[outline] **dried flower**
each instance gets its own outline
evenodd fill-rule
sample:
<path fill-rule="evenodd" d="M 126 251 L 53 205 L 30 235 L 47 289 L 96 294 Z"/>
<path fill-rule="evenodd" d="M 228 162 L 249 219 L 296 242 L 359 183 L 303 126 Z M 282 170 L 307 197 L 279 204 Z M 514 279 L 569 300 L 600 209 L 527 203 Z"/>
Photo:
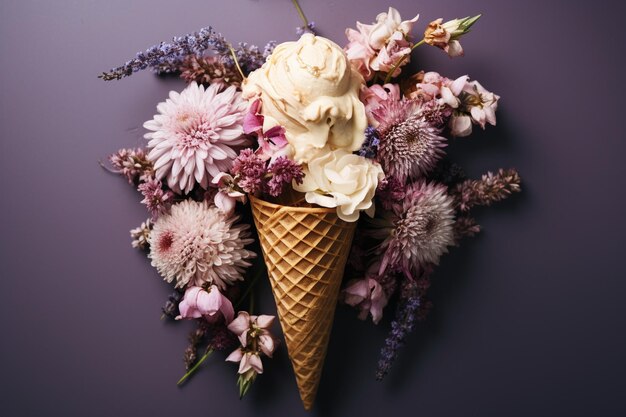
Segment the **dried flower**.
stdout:
<path fill-rule="evenodd" d="M 395 177 L 403 183 L 408 178 L 416 178 L 429 172 L 443 155 L 443 149 L 446 145 L 446 139 L 439 135 L 440 131 L 422 116 L 418 102 L 409 100 L 402 101 L 385 101 L 373 113 L 374 117 L 380 122 L 378 129 L 380 136 L 380 143 L 378 149 L 377 159 L 381 164 L 385 173 Z"/>
<path fill-rule="evenodd" d="M 242 80 L 241 75 L 234 66 L 226 65 L 222 60 L 215 56 L 207 56 L 189 55 L 182 60 L 180 68 L 182 78 L 189 83 L 196 82 L 199 84 L 214 84 L 218 83 L 240 87 Z"/>
<path fill-rule="evenodd" d="M 189 193 L 196 183 L 206 190 L 211 179 L 218 174 L 229 170 L 237 154 L 232 148 L 247 144 L 247 140 L 243 134 L 243 119 L 247 106 L 240 93 L 232 86 L 220 92 L 221 86 L 216 84 L 206 88 L 193 82 L 180 93 L 171 91 L 168 99 L 157 106 L 159 113 L 154 119 L 144 123 L 144 127 L 151 131 L 144 136 L 149 140 L 148 146 L 151 150 L 147 158 L 154 162 L 155 174 L 157 179 L 167 178 L 167 184 L 173 191 Z"/>
<path fill-rule="evenodd" d="M 132 239 L 132 247 L 140 249 L 145 250 L 149 249 L 149 238 L 151 231 L 153 225 L 152 224 L 151 219 L 147 219 L 146 221 L 142 222 L 140 226 L 136 228 L 131 230 L 130 233 Z"/>
<path fill-rule="evenodd" d="M 222 316 L 227 324 L 233 320 L 234 314 L 234 310 L 232 304 L 228 298 L 221 294 L 217 286 L 212 285 L 205 288 L 192 286 L 188 287 L 179 306 L 180 315 L 175 318 L 178 320 L 183 319 L 202 318 L 211 323 L 217 322 Z"/>
<path fill-rule="evenodd" d="M 392 210 L 394 206 L 404 199 L 406 195 L 406 190 L 403 182 L 401 182 L 396 178 L 392 176 L 388 176 L 380 182 L 377 190 L 376 195 L 382 206 L 386 210 Z"/>
<path fill-rule="evenodd" d="M 243 149 L 235 159 L 231 171 L 236 177 L 236 183 L 244 192 L 252 194 L 260 193 L 264 187 L 264 176 L 266 172 L 266 163 L 260 157 L 256 155 L 252 149 Z"/>
<path fill-rule="evenodd" d="M 149 239 L 151 250 L 149 256 L 152 260 L 152 264 L 167 282 L 175 282 L 175 287 L 180 288 L 188 285 L 201 286 L 205 283 L 214 284 L 222 289 L 238 280 L 242 280 L 245 268 L 250 266 L 248 260 L 255 257 L 255 253 L 243 248 L 254 241 L 250 237 L 249 224 L 234 224 L 238 217 L 229 217 L 216 207 L 209 207 L 208 203 L 185 200 L 172 206 L 170 213 L 159 217 L 154 226 Z"/>
<path fill-rule="evenodd" d="M 144 150 L 140 148 L 132 149 L 123 148 L 108 157 L 112 167 L 112 172 L 119 174 L 127 178 L 129 184 L 135 184 L 141 180 L 150 177 L 153 173 L 153 167 L 152 162 L 147 159 Z"/>
<path fill-rule="evenodd" d="M 176 290 L 169 295 L 167 300 L 162 308 L 162 312 L 164 316 L 174 320 L 179 314 L 178 305 L 183 295 L 180 291 Z"/>
<path fill-rule="evenodd" d="M 161 181 L 153 178 L 152 178 L 147 181 L 142 183 L 138 187 L 138 191 L 140 191 L 145 198 L 140 202 L 146 205 L 154 221 L 161 214 L 165 213 L 169 209 L 175 194 L 168 190 L 166 191 L 163 190 Z"/>
<path fill-rule="evenodd" d="M 391 324 L 392 329 L 385 341 L 385 345 L 381 351 L 381 356 L 379 360 L 376 375 L 376 380 L 382 380 L 389 370 L 396 358 L 399 350 L 404 344 L 407 335 L 412 332 L 415 324 L 417 313 L 420 307 L 421 301 L 417 290 L 417 286 L 413 284 L 410 292 L 402 297 L 399 302 L 395 320 Z"/>
<path fill-rule="evenodd" d="M 285 186 L 294 183 L 298 185 L 303 184 L 304 173 L 301 165 L 286 157 L 280 156 L 274 160 L 274 162 L 269 165 L 268 170 L 269 179 L 266 184 L 265 189 L 268 194 L 274 197 L 278 197 L 284 190 Z"/>
<path fill-rule="evenodd" d="M 368 25 L 357 22 L 357 31 L 350 28 L 346 29 L 346 35 L 350 43 L 345 47 L 346 54 L 352 65 L 367 81 L 371 79 L 375 71 L 390 71 L 395 64 L 401 60 L 403 65 L 410 61 L 403 58 L 411 52 L 412 43 L 407 40 L 413 24 L 418 20 L 419 14 L 409 21 L 402 21 L 399 12 L 391 6 L 387 13 L 379 13 L 374 24 Z M 394 71 L 397 76 L 402 69 L 398 68 Z"/>
<path fill-rule="evenodd" d="M 493 203 L 504 199 L 513 193 L 521 191 L 521 179 L 518 173 L 515 169 L 499 169 L 497 173 L 488 172 L 479 180 L 467 180 L 459 184 L 454 188 L 452 193 L 460 210 L 465 212 L 477 205 L 489 206 Z"/>
<path fill-rule="evenodd" d="M 429 24 L 424 34 L 424 40 L 427 44 L 438 47 L 443 50 L 451 57 L 463 56 L 463 50 L 459 41 L 458 41 L 464 34 L 468 33 L 471 27 L 482 15 L 478 15 L 473 17 L 468 17 L 461 19 L 455 19 L 442 24 L 443 20 L 442 18 L 437 19 Z"/>
<path fill-rule="evenodd" d="M 375 220 L 372 224 L 380 229 L 371 231 L 372 235 L 385 239 L 378 248 L 378 252 L 383 256 L 379 271 L 381 275 L 387 271 L 401 271 L 408 276 L 417 276 L 427 264 L 437 264 L 441 255 L 447 252 L 447 247 L 454 243 L 453 227 L 454 223 L 454 200 L 446 193 L 447 188 L 441 185 L 420 180 L 407 186 L 405 198 L 394 205 L 391 213 L 386 213 L 386 217 Z"/>
<path fill-rule="evenodd" d="M 465 237 L 472 237 L 479 233 L 481 229 L 474 218 L 467 216 L 463 216 L 457 218 L 454 225 L 455 244 L 459 245 L 460 240 Z"/>
<path fill-rule="evenodd" d="M 222 62 L 229 67 L 233 67 L 234 65 L 228 43 L 221 34 L 215 33 L 211 27 L 205 27 L 196 33 L 173 38 L 171 43 L 162 42 L 149 48 L 143 52 L 139 52 L 134 59 L 129 60 L 123 65 L 102 74 L 98 77 L 106 81 L 111 80 L 117 80 L 131 75 L 136 72 L 150 67 L 157 72 L 174 72 L 179 70 L 183 65 L 185 58 L 191 55 L 202 56 L 206 50 L 211 49 L 216 52 Z M 261 66 L 274 47 L 275 42 L 270 42 L 265 46 L 263 54 L 259 51 L 258 47 L 244 43 L 239 43 L 235 49 L 235 53 L 242 69 L 246 74 Z"/>

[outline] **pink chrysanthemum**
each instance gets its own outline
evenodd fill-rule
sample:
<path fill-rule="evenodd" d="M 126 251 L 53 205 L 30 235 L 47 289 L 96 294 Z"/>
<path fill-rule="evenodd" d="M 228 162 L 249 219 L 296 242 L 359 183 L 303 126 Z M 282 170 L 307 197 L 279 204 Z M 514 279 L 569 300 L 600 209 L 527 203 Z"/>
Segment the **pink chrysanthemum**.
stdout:
<path fill-rule="evenodd" d="M 383 255 L 379 273 L 381 274 L 388 270 L 395 270 L 403 272 L 410 276 L 415 276 L 425 266 L 429 264 L 437 264 L 441 255 L 447 252 L 447 247 L 454 244 L 454 199 L 446 193 L 447 188 L 439 184 L 429 183 L 421 180 L 409 185 L 406 190 L 405 198 L 398 202 L 386 218 L 377 224 L 382 228 L 375 232 L 377 236 L 385 239 L 379 247 L 379 252 Z"/>
<path fill-rule="evenodd" d="M 171 207 L 170 214 L 163 215 L 157 220 L 149 237 L 150 251 L 149 256 L 152 260 L 152 264 L 167 282 L 176 282 L 175 287 L 184 287 L 188 285 L 201 286 L 206 283 L 214 284 L 222 289 L 238 280 L 242 280 L 244 270 L 251 265 L 248 260 L 255 257 L 255 253 L 243 248 L 254 241 L 250 237 L 248 224 L 234 224 L 238 217 L 227 217 L 222 211 L 206 202 L 197 202 L 190 200 L 185 200 Z"/>
<path fill-rule="evenodd" d="M 416 178 L 429 172 L 444 153 L 443 149 L 446 145 L 446 139 L 439 135 L 440 129 L 429 122 L 422 112 L 419 102 L 411 100 L 395 101 L 387 100 L 372 112 L 373 116 L 379 123 L 378 129 L 380 136 L 380 142 L 378 148 L 377 158 L 386 174 L 398 178 L 401 182 L 405 182 L 407 178 Z"/>
<path fill-rule="evenodd" d="M 214 176 L 229 170 L 237 154 L 232 148 L 246 144 L 247 140 L 243 133 L 243 120 L 248 106 L 239 93 L 233 85 L 220 92 L 221 84 L 214 84 L 206 88 L 193 82 L 180 93 L 171 91 L 168 99 L 157 106 L 158 114 L 151 120 L 144 123 L 144 127 L 152 132 L 145 134 L 145 138 L 149 139 L 148 148 L 152 148 L 147 158 L 154 163 L 155 174 L 157 179 L 167 178 L 167 184 L 175 192 L 189 193 L 197 182 L 205 190 Z"/>

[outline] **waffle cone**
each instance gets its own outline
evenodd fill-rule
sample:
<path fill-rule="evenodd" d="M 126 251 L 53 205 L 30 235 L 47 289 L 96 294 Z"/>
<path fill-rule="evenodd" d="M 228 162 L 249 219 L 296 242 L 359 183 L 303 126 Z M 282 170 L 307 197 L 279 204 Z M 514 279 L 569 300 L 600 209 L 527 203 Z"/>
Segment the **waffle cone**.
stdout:
<path fill-rule="evenodd" d="M 310 410 L 315 398 L 320 379 L 327 348 L 340 286 L 355 229 L 356 223 L 347 223 L 338 218 L 335 209 L 316 207 L 296 207 L 273 204 L 251 196 L 251 206 L 276 304 L 277 310 L 302 401 L 305 409 Z"/>

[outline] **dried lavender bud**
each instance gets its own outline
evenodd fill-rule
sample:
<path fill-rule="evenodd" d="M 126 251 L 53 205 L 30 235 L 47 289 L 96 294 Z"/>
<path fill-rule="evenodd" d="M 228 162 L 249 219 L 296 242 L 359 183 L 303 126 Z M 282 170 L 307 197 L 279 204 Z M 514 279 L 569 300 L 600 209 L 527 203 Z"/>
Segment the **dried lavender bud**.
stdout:
<path fill-rule="evenodd" d="M 162 308 L 162 311 L 165 316 L 171 319 L 175 319 L 175 317 L 179 315 L 178 305 L 183 295 L 180 291 L 173 291 L 168 297 L 168 299 Z"/>
<path fill-rule="evenodd" d="M 196 349 L 195 347 L 190 345 L 186 348 L 183 356 L 183 360 L 187 371 L 195 364 L 197 360 L 197 356 Z"/>
<path fill-rule="evenodd" d="M 458 246 L 461 239 L 465 237 L 472 237 L 480 232 L 480 225 L 477 224 L 475 219 L 471 217 L 467 216 L 464 216 L 456 218 L 454 226 L 455 242 L 457 246 Z"/>
<path fill-rule="evenodd" d="M 456 200 L 459 209 L 464 212 L 478 205 L 488 206 L 493 203 L 504 199 L 513 193 L 521 190 L 520 186 L 521 182 L 519 175 L 515 169 L 499 169 L 496 174 L 489 172 L 482 176 L 481 180 L 467 180 L 457 185 L 451 193 Z"/>
<path fill-rule="evenodd" d="M 202 84 L 222 83 L 228 85 L 240 86 L 242 81 L 242 77 L 235 67 L 224 64 L 221 60 L 214 56 L 203 56 L 189 55 L 183 59 L 180 68 L 182 78 L 189 83 L 193 81 Z"/>
<path fill-rule="evenodd" d="M 413 293 L 407 296 L 403 297 L 400 301 L 396 315 L 396 319 L 391 323 L 392 329 L 385 342 L 385 345 L 381 351 L 381 355 L 378 364 L 376 375 L 376 380 L 382 380 L 389 371 L 398 354 L 398 350 L 404 345 L 406 337 L 413 329 L 415 322 L 417 312 L 420 305 L 420 299 L 415 287 Z"/>

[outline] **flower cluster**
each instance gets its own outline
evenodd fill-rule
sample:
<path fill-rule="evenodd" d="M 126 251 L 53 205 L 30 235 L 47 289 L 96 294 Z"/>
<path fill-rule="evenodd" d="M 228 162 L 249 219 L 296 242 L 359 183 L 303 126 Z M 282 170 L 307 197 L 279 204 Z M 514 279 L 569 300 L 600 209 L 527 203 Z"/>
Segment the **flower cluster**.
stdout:
<path fill-rule="evenodd" d="M 263 365 L 261 359 L 261 354 L 271 358 L 276 346 L 276 342 L 269 331 L 275 316 L 264 315 L 256 316 L 243 311 L 238 313 L 238 317 L 228 325 L 228 329 L 236 335 L 240 341 L 241 345 L 226 358 L 226 361 L 235 362 L 239 362 L 239 377 L 238 384 L 240 388 L 240 396 L 244 396 L 257 375 L 263 373 Z"/>
<path fill-rule="evenodd" d="M 464 54 L 460 42 L 481 15 L 446 21 L 440 18 L 428 24 L 421 39 L 414 39 L 411 33 L 419 15 L 405 21 L 392 6 L 371 24 L 356 23 L 356 29 L 348 28 L 344 47 L 315 34 L 315 26 L 293 1 L 304 24 L 298 28 L 299 40 L 277 44 L 270 41 L 263 49 L 241 42 L 235 48 L 210 27 L 147 49 L 123 65 L 101 75 L 104 80 L 121 79 L 148 67 L 157 72 L 179 73 L 187 85 L 158 103 L 154 117 L 145 122 L 145 147 L 120 150 L 109 157 L 109 171 L 123 176 L 141 195 L 150 218 L 131 231 L 132 246 L 144 250 L 157 272 L 173 287 L 162 310 L 164 318 L 196 321 L 183 357 L 187 372 L 179 382 L 184 382 L 215 351 L 229 351 L 226 361 L 239 363 L 237 383 L 242 397 L 264 369 L 262 357 L 271 358 L 278 343 L 269 331 L 275 317 L 254 314 L 254 282 L 266 272 L 274 284 L 309 277 L 339 277 L 347 261 L 348 266 L 340 300 L 356 309 L 359 319 L 382 323 L 387 309 L 395 304 L 395 315 L 378 363 L 377 379 L 385 377 L 417 321 L 425 318 L 432 305 L 427 297 L 431 275 L 442 256 L 463 239 L 481 231 L 471 211 L 475 206 L 488 206 L 520 191 L 520 177 L 514 169 L 489 172 L 478 179 L 467 179 L 462 169 L 445 155 L 458 138 L 470 135 L 474 126 L 494 126 L 500 97 L 466 75 L 450 78 L 433 71 L 408 72 L 412 50 L 424 44 L 441 49 L 452 58 Z M 274 286 L 279 319 L 297 309 L 302 326 L 285 326 L 286 331 L 306 332 L 306 338 L 286 334 L 289 357 L 307 356 L 306 373 L 293 362 L 305 408 L 310 408 L 319 382 L 319 371 L 326 351 L 296 342 L 314 335 L 317 340 L 328 340 L 322 329 L 332 318 L 339 282 L 330 284 L 319 278 L 314 288 L 285 290 Z M 276 248 L 289 255 L 279 259 L 267 255 Z M 277 239 L 269 239 L 275 225 L 282 235 Z M 248 299 L 249 311 L 234 312 Z M 260 247 L 254 245 L 253 230 L 258 231 Z M 262 255 L 268 267 L 252 261 Z M 250 199 L 252 213 L 245 207 Z"/>

